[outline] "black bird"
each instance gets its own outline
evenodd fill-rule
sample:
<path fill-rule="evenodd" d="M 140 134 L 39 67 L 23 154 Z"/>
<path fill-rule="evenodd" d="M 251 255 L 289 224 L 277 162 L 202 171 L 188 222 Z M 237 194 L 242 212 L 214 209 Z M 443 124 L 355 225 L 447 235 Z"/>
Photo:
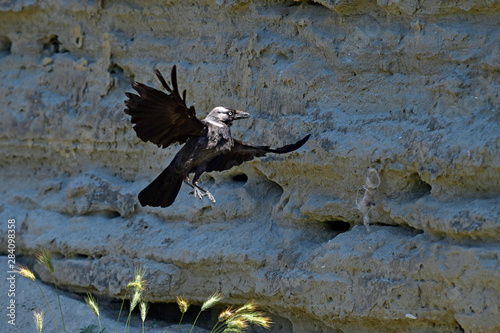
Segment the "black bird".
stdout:
<path fill-rule="evenodd" d="M 173 143 L 185 144 L 176 155 L 168 167 L 150 184 L 139 193 L 139 200 L 142 206 L 167 207 L 172 205 L 179 191 L 183 181 L 192 188 L 194 196 L 201 199 L 206 196 L 215 203 L 213 195 L 198 185 L 198 180 L 203 172 L 220 171 L 226 170 L 257 157 L 265 156 L 268 152 L 281 154 L 290 152 L 299 148 L 309 139 L 310 135 L 295 143 L 272 150 L 269 146 L 259 146 L 248 144 L 232 138 L 230 128 L 233 120 L 250 117 L 248 113 L 230 108 L 221 106 L 214 108 L 204 120 L 197 119 L 193 105 L 188 108 L 186 104 L 186 90 L 180 95 L 177 84 L 176 66 L 173 66 L 171 73 L 171 88 L 166 82 L 161 73 L 157 69 L 155 73 L 168 94 L 141 83 L 135 82 L 131 85 L 140 95 L 126 92 L 127 97 L 125 113 L 131 116 L 131 121 L 138 137 L 145 142 L 149 141 L 164 148 Z M 194 177 L 189 181 L 189 173 L 194 173 Z"/>

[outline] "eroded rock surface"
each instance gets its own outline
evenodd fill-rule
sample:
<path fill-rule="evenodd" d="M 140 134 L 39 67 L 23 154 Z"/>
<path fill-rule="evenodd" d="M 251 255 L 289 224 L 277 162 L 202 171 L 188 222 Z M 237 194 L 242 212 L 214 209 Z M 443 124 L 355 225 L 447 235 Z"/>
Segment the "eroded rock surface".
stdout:
<path fill-rule="evenodd" d="M 240 304 L 253 297 L 277 319 L 276 331 L 313 332 L 409 331 L 416 332 L 494 332 L 500 330 L 500 94 L 500 1 L 491 1 L 231 1 L 48 1 L 7 1 L 0 4 L 0 160 L 2 184 L 0 214 L 4 230 L 7 219 L 16 219 L 16 254 L 28 257 L 45 247 L 53 254 L 57 280 L 66 290 L 115 297 L 122 296 L 135 265 L 142 264 L 148 271 L 150 301 L 171 303 L 181 294 L 199 303 L 215 290 L 225 293 L 227 304 Z M 124 94 L 135 80 L 159 87 L 153 72 L 156 68 L 167 74 L 175 63 L 178 67 L 179 85 L 201 118 L 217 104 L 249 111 L 253 116 L 234 125 L 233 135 L 246 141 L 276 146 L 295 141 L 310 132 L 313 136 L 303 148 L 285 156 L 268 156 L 225 172 L 205 175 L 202 180 L 218 202 L 196 201 L 183 186 L 175 204 L 166 209 L 140 207 L 136 195 L 166 166 L 179 147 L 162 150 L 137 138 L 124 111 Z M 381 181 L 369 212 L 371 232 L 362 227 L 363 217 L 358 208 L 369 167 L 377 171 Z M 42 267 L 34 266 L 42 280 L 52 280 Z M 2 244 L 7 244 L 7 231 L 2 233 Z"/>

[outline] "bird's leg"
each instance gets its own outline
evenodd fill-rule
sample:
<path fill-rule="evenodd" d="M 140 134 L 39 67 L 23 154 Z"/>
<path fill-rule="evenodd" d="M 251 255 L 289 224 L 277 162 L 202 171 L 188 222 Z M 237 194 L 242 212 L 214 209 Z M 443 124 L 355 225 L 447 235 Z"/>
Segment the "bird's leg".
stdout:
<path fill-rule="evenodd" d="M 197 181 L 192 183 L 194 184 L 193 185 L 200 190 L 204 192 L 203 196 L 207 196 L 209 200 L 215 203 L 216 201 L 213 195 L 207 190 L 199 186 Z"/>
<path fill-rule="evenodd" d="M 195 174 L 195 176 L 193 179 L 193 183 L 189 182 L 189 177 L 184 178 L 184 182 L 192 188 L 193 188 L 193 192 L 190 192 L 195 196 L 193 197 L 201 199 L 205 196 L 207 196 L 209 200 L 213 202 L 214 203 L 216 202 L 215 199 L 211 193 L 207 190 L 199 186 L 197 180 L 200 176 Z"/>
<path fill-rule="evenodd" d="M 198 181 L 199 177 L 200 177 L 204 170 L 204 168 L 200 170 L 198 170 L 196 171 L 192 181 L 192 183 L 195 187 L 204 192 L 204 196 L 207 196 L 210 201 L 214 203 L 216 202 L 216 201 L 213 195 L 207 190 L 199 186 Z"/>

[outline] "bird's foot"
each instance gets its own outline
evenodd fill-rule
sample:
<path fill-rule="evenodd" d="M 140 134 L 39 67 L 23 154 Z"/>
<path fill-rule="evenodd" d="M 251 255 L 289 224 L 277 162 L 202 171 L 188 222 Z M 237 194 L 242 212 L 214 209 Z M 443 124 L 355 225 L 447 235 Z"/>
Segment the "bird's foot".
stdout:
<path fill-rule="evenodd" d="M 195 198 L 199 198 L 201 200 L 206 195 L 203 191 L 196 187 L 194 187 L 192 192 L 189 194 L 193 194 Z"/>
<path fill-rule="evenodd" d="M 216 201 L 213 195 L 208 191 L 206 191 L 205 194 L 212 203 L 216 203 Z"/>
<path fill-rule="evenodd" d="M 217 202 L 216 201 L 214 197 L 209 191 L 203 189 L 197 188 L 199 187 L 194 187 L 193 190 L 194 191 L 189 193 L 192 194 L 193 194 L 195 198 L 203 199 L 203 197 L 207 196 L 209 200 L 213 203 Z"/>

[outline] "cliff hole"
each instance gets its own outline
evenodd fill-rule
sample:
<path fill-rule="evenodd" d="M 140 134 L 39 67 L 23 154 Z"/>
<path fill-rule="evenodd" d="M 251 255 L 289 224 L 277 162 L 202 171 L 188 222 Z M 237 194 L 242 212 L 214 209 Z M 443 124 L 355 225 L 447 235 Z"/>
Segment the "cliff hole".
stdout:
<path fill-rule="evenodd" d="M 239 183 L 246 183 L 248 180 L 248 176 L 246 174 L 242 173 L 243 174 L 238 174 L 234 176 L 233 176 L 232 180 Z"/>
<path fill-rule="evenodd" d="M 351 228 L 351 224 L 347 222 L 338 220 L 331 220 L 333 221 L 328 221 L 324 222 L 326 232 L 330 232 L 337 233 L 337 234 L 349 231 Z"/>
<path fill-rule="evenodd" d="M 7 36 L 0 36 L 0 57 L 2 56 L 6 56 L 11 54 L 11 50 L 12 42 Z"/>
<path fill-rule="evenodd" d="M 150 303 L 148 314 L 149 320 L 154 321 L 163 321 L 170 325 L 173 324 L 178 324 L 182 314 L 181 313 L 177 304 L 175 303 Z M 185 314 L 182 320 L 182 324 L 192 324 L 201 308 L 200 306 L 190 305 L 189 309 Z M 197 326 L 203 327 L 208 329 L 209 328 L 212 317 L 211 311 L 203 311 L 197 321 Z M 137 316 L 139 313 L 137 310 Z"/>
<path fill-rule="evenodd" d="M 124 68 L 119 65 L 115 63 L 111 63 L 109 67 L 108 66 L 108 70 L 113 80 L 111 89 L 112 88 L 117 88 L 121 86 L 125 87 L 129 87 L 132 82 L 134 81 L 134 77 L 125 71 Z"/>
<path fill-rule="evenodd" d="M 109 66 L 108 71 L 109 73 L 113 75 L 113 74 L 118 75 L 122 75 L 124 71 L 123 68 L 115 63 L 113 63 Z"/>
<path fill-rule="evenodd" d="M 90 211 L 83 214 L 81 215 L 84 216 L 100 216 L 108 219 L 112 219 L 117 218 L 121 216 L 120 212 L 110 209 L 104 209 L 102 210 Z"/>
<path fill-rule="evenodd" d="M 44 40 L 43 47 L 43 51 L 46 55 L 51 56 L 57 53 L 68 52 L 61 48 L 62 43 L 59 40 L 57 35 L 51 35 Z"/>
<path fill-rule="evenodd" d="M 331 220 L 315 221 L 311 221 L 307 223 L 307 229 L 304 229 L 303 232 L 308 234 L 314 242 L 320 246 L 324 243 L 329 241 L 335 238 L 341 234 L 347 232 L 351 230 L 352 225 L 348 222 L 336 219 Z"/>
<path fill-rule="evenodd" d="M 422 197 L 431 193 L 432 187 L 431 185 L 424 181 L 418 173 L 413 173 L 410 175 L 411 183 L 412 183 L 411 188 L 411 193 L 414 197 L 418 198 Z"/>
<path fill-rule="evenodd" d="M 87 260 L 91 257 L 90 256 L 86 254 L 77 253 L 71 256 L 72 259 L 83 260 Z"/>

